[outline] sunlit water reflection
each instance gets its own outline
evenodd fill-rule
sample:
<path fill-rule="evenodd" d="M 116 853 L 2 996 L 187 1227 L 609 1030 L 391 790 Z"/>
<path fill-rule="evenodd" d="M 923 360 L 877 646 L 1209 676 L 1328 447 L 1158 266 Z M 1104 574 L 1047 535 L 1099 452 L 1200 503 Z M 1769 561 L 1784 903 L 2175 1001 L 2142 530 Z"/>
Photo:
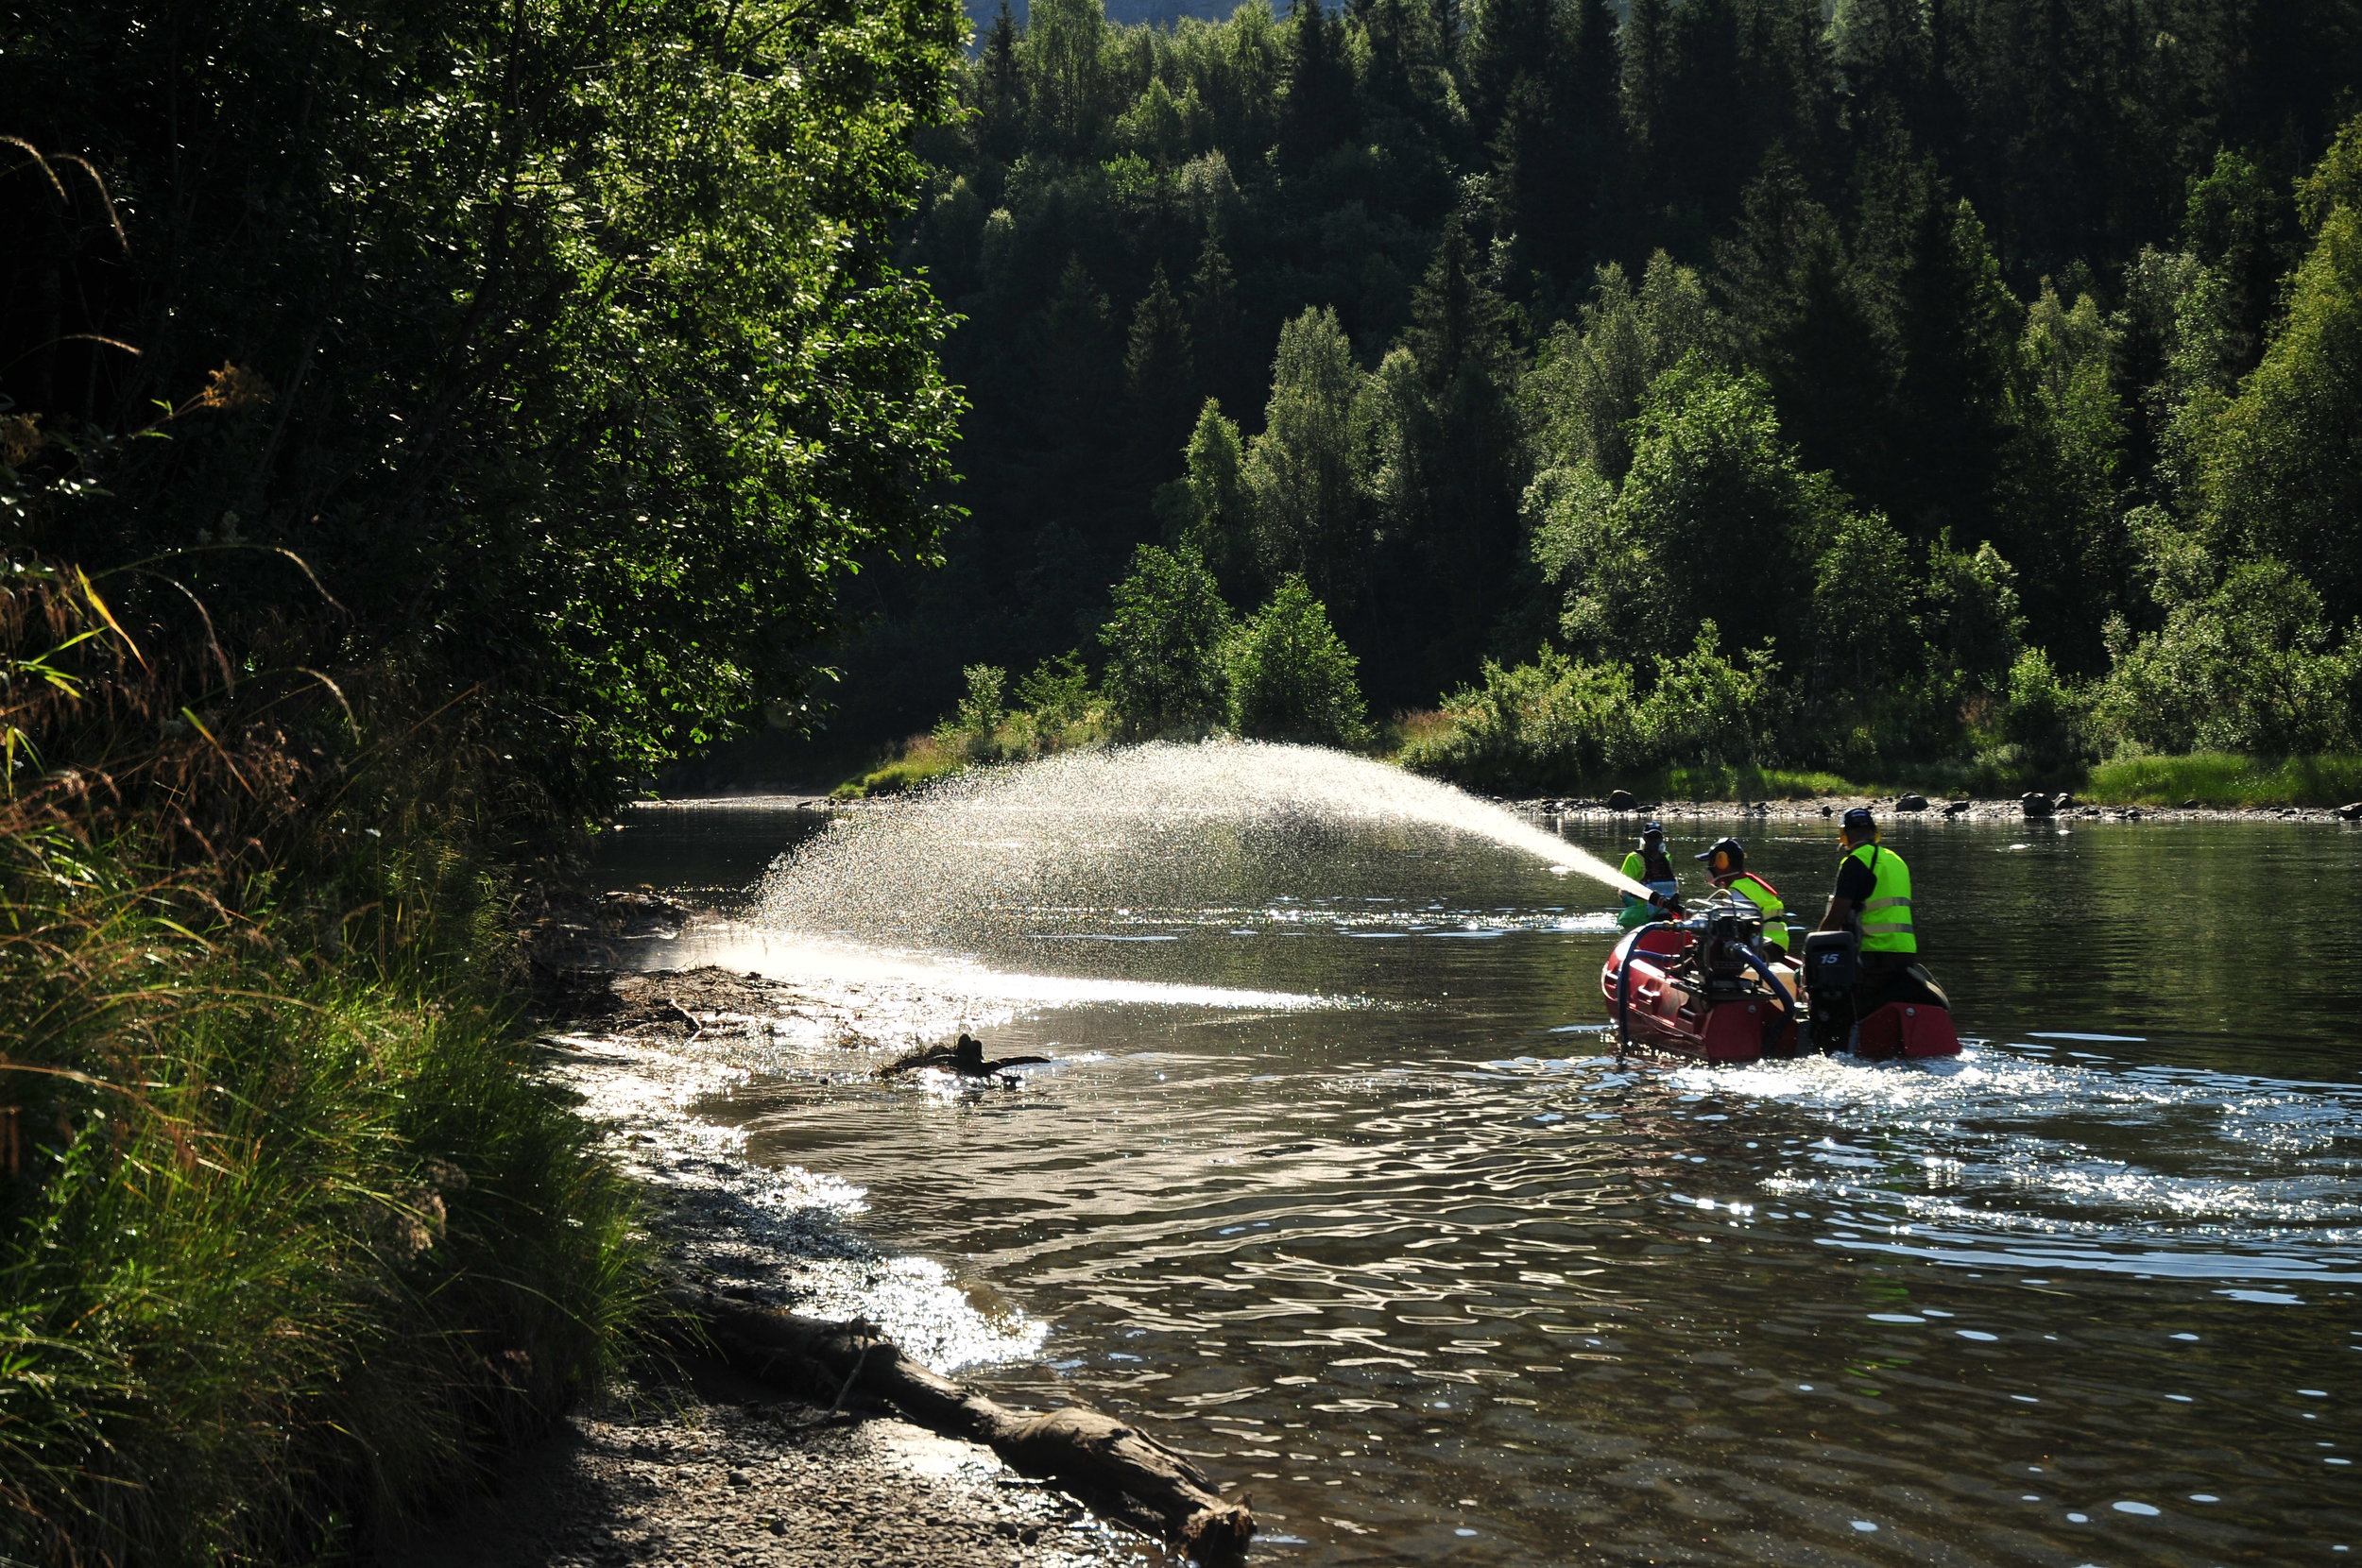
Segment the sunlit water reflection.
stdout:
<path fill-rule="evenodd" d="M 1326 825 L 1278 860 L 1225 850 L 1219 897 L 1002 900 L 989 928 L 876 962 L 1070 981 L 1002 1000 L 991 1048 L 1071 1058 L 1009 1092 L 962 1097 L 787 1069 L 706 1107 L 745 1129 L 755 1157 L 826 1172 L 866 1189 L 866 1230 L 1053 1324 L 1041 1359 L 971 1372 L 1022 1399 L 1081 1398 L 1127 1415 L 1254 1492 L 1271 1561 L 2183 1563 L 2347 1561 L 2362 1544 L 2362 1084 L 2353 1067 L 2362 949 L 2344 905 L 2362 870 L 2362 834 L 2310 826 L 2138 824 L 2047 831 L 1902 823 L 1889 838 L 1914 864 L 1928 949 L 1974 1044 L 1959 1062 L 1872 1067 L 1824 1060 L 1729 1070 L 1606 1055 L 1597 981 L 1608 901 L 1507 849 L 1437 828 Z M 751 881 L 762 861 L 699 844 L 694 813 L 674 813 L 633 852 L 683 884 Z M 1754 827 L 1756 863 L 1798 903 L 1817 903 L 1834 851 L 1819 828 Z M 1731 825 L 1673 823 L 1676 850 L 1701 848 Z M 1111 987 L 1211 987 L 1198 997 Z M 1576 836 L 1612 854 L 1608 828 Z"/>

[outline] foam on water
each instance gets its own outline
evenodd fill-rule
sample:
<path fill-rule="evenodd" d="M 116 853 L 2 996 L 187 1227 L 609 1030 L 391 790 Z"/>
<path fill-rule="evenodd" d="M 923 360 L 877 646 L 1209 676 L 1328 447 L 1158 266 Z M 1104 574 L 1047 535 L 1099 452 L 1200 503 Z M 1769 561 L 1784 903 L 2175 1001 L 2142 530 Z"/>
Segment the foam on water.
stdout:
<path fill-rule="evenodd" d="M 762 889 L 758 919 L 770 929 L 924 945 L 1018 928 L 1045 907 L 1112 907 L 1133 903 L 1202 905 L 1230 883 L 1241 863 L 1281 864 L 1327 832 L 1373 825 L 1462 834 L 1533 856 L 1549 865 L 1646 897 L 1647 890 L 1566 841 L 1457 788 L 1323 747 L 1211 741 L 1067 754 L 1011 768 L 973 771 L 910 796 L 887 800 L 842 816 L 775 866 Z"/>
<path fill-rule="evenodd" d="M 2350 1087 L 2196 1069 L 2038 1061 L 1988 1043 L 1951 1060 L 1873 1065 L 1823 1057 L 1735 1069 L 1680 1068 L 1666 1077 L 1680 1091 L 1776 1101 L 1826 1115 L 1833 1132 L 1758 1185 L 1770 1194 L 1854 1203 L 1930 1231 L 1911 1242 L 1877 1242 L 1878 1249 L 1941 1256 L 1977 1236 L 2034 1233 L 2115 1247 L 2156 1239 L 2165 1226 L 2192 1247 L 2169 1266 L 2149 1247 L 2129 1256 L 2080 1253 L 2078 1266 L 2232 1276 L 2321 1270 L 2320 1258 L 2258 1257 L 2255 1249 L 2349 1246 L 2362 1219 L 2362 1186 L 2336 1146 L 2362 1140 L 2362 1094 Z M 2139 1151 L 2170 1138 L 2174 1169 L 2149 1166 Z M 2253 1171 L 2250 1162 L 2268 1151 L 2278 1167 L 2270 1176 Z"/>

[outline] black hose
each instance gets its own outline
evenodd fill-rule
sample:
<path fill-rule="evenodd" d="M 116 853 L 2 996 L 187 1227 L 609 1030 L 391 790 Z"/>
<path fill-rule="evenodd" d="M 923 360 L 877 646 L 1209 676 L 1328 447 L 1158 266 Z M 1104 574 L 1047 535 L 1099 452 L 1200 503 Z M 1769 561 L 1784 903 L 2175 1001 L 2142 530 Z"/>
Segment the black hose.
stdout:
<path fill-rule="evenodd" d="M 1762 978 L 1771 994 L 1780 1003 L 1777 1021 L 1767 1020 L 1762 1054 L 1769 1056 L 1776 1044 L 1780 1030 L 1795 1020 L 1793 1005 L 1766 961 L 1751 949 L 1742 947 L 1740 951 L 1745 959 Z"/>

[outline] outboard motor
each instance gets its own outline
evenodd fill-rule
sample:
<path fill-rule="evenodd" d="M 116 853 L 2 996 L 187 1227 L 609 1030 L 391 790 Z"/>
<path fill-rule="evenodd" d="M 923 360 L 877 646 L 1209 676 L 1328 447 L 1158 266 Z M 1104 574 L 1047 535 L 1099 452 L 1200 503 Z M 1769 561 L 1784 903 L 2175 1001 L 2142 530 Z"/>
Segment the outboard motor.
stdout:
<path fill-rule="evenodd" d="M 1808 999 L 1813 1049 L 1824 1054 L 1847 1050 L 1854 1021 L 1853 994 L 1859 979 L 1859 935 L 1851 931 L 1813 931 L 1806 937 L 1803 956 L 1803 978 Z"/>

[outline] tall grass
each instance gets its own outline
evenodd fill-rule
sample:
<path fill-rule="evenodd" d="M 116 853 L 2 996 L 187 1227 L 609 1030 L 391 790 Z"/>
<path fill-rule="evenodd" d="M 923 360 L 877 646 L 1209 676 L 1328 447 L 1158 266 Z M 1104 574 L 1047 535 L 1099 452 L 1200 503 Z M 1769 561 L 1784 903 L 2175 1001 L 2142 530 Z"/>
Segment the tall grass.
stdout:
<path fill-rule="evenodd" d="M 257 701 L 267 722 L 160 698 L 158 648 L 134 657 L 120 632 L 60 652 L 50 639 L 89 630 L 65 586 L 19 586 L 0 630 L 18 633 L 11 669 L 72 670 L 70 680 L 0 681 L 0 711 L 21 746 L 0 810 L 0 1559 L 72 1563 L 305 1562 L 350 1548 L 371 1526 L 464 1483 L 498 1440 L 547 1420 L 572 1389 L 607 1373 L 649 1297 L 630 1189 L 592 1149 L 589 1128 L 529 1073 L 530 1036 L 513 998 L 509 895 L 481 848 L 503 826 L 476 750 L 443 734 L 347 751 L 333 766 L 310 762 L 287 704 Z"/>
<path fill-rule="evenodd" d="M 2362 756 L 2326 755 L 2283 758 L 2258 758 L 2227 753 L 2202 753 L 2177 757 L 2142 756 L 2100 764 L 2091 773 L 2088 793 L 2095 800 L 2112 803 L 2177 806 L 2187 800 L 2221 807 L 2328 806 L 2362 800 Z"/>

